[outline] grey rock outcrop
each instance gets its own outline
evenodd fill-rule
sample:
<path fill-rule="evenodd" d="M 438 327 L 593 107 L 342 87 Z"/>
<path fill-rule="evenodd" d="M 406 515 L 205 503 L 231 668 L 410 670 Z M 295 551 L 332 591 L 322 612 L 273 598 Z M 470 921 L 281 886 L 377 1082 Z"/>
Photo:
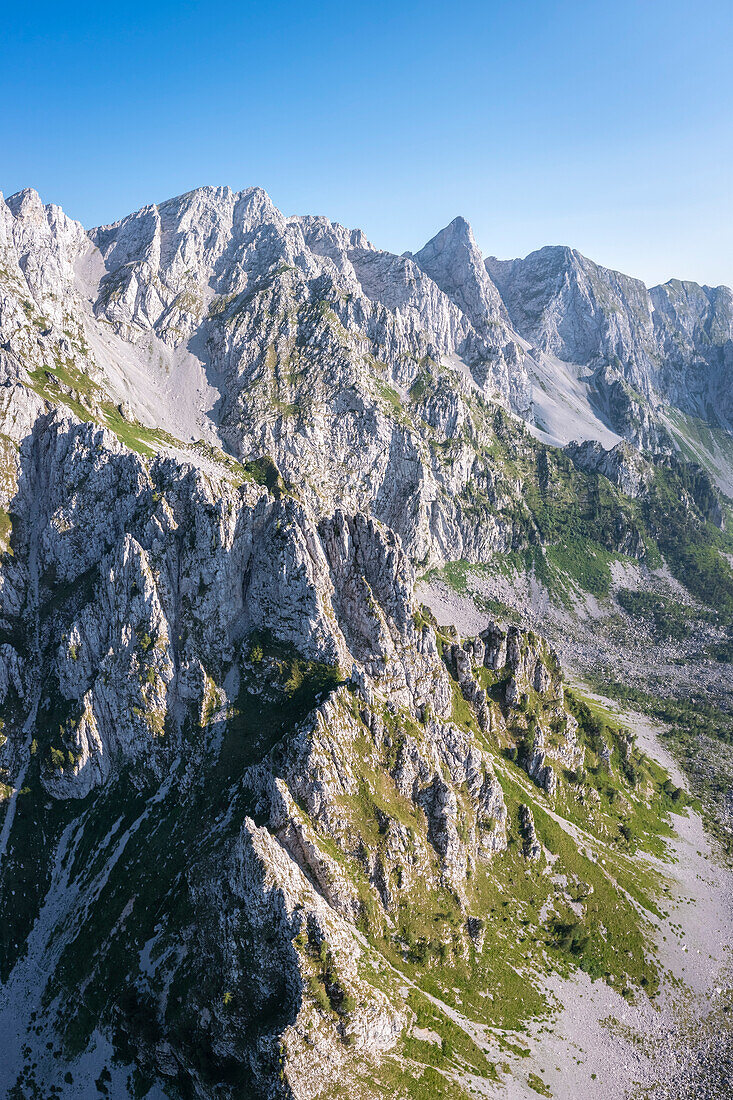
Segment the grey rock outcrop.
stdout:
<path fill-rule="evenodd" d="M 607 451 L 598 441 L 589 440 L 579 443 L 574 441 L 567 445 L 565 450 L 579 468 L 587 472 L 597 472 L 602 474 L 619 487 L 623 493 L 633 499 L 639 497 L 653 475 L 653 469 L 637 450 L 623 441 Z"/>
<path fill-rule="evenodd" d="M 529 806 L 523 803 L 518 808 L 519 821 L 523 839 L 523 853 L 528 860 L 535 861 L 541 857 L 542 853 L 542 846 L 537 836 L 532 812 Z"/>

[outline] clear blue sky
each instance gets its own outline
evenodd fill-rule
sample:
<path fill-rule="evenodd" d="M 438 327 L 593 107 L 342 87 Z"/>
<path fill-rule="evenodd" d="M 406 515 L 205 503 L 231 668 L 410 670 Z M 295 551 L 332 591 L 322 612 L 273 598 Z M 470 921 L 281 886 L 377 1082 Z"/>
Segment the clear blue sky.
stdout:
<path fill-rule="evenodd" d="M 546 243 L 568 243 L 601 262 L 655 283 L 674 276 L 733 284 L 733 3 L 729 0 L 456 0 L 438 4 L 427 2 L 219 2 L 23 4 L 0 1 L 0 188 L 6 195 L 30 185 L 88 226 L 110 222 L 148 202 L 163 200 L 201 184 L 262 185 L 285 213 L 319 213 L 365 230 L 375 244 L 396 251 L 415 250 L 459 212 L 468 218 L 484 253 L 520 256 Z"/>

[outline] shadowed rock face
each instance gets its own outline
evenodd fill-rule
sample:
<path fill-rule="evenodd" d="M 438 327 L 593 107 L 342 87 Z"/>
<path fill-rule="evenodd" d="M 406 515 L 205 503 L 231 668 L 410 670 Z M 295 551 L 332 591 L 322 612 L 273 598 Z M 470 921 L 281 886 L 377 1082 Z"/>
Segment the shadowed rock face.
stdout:
<path fill-rule="evenodd" d="M 534 344 L 571 362 L 591 363 L 600 358 L 634 363 L 640 373 L 628 380 L 640 384 L 644 372 L 652 368 L 654 351 L 652 313 L 648 292 L 640 281 L 600 267 L 571 248 L 545 247 L 522 260 L 500 261 L 489 257 L 485 267 L 500 289 L 510 315 L 519 332 Z"/>
<path fill-rule="evenodd" d="M 596 384 L 602 397 L 614 380 L 609 368 L 652 404 L 669 404 L 731 431 L 732 296 L 728 287 L 712 288 L 675 280 L 649 290 L 639 281 L 597 265 L 573 249 L 547 246 L 521 260 L 501 261 L 492 257 L 486 260 L 486 269 L 500 292 L 515 330 L 537 347 L 574 363 L 586 364 L 600 373 Z M 622 407 L 614 407 L 612 398 L 608 411 L 617 430 L 646 447 L 654 437 L 638 429 L 635 435 L 624 419 Z"/>
<path fill-rule="evenodd" d="M 603 549 L 645 555 L 637 504 L 646 503 L 658 471 L 678 472 L 678 457 L 643 456 L 627 441 L 609 451 L 591 439 L 556 452 L 537 443 L 522 421 L 532 417 L 531 365 L 550 352 L 590 366 L 610 415 L 622 416 L 629 436 L 657 451 L 665 430 L 654 405 L 675 386 L 677 404 L 713 393 L 723 418 L 730 343 L 730 293 L 676 283 L 650 291 L 567 250 L 549 249 L 521 261 L 484 263 L 467 223 L 459 217 L 414 256 L 395 256 L 323 218 L 283 216 L 260 189 L 203 188 L 89 233 L 29 190 L 0 203 L 0 787 L 4 813 L 0 835 L 1 1031 L 8 1053 L 0 1068 L 0 1091 L 43 1089 L 63 1065 L 90 1089 L 107 1059 L 113 1095 L 317 1097 L 336 1079 L 349 1091 L 363 1072 L 386 1074 L 416 1016 L 403 983 L 442 964 L 480 966 L 492 927 L 487 898 L 516 855 L 545 875 L 537 801 L 550 812 L 572 797 L 583 812 L 601 800 L 582 786 L 586 750 L 619 780 L 617 748 L 580 737 L 554 651 L 533 633 L 494 623 L 473 639 L 442 628 L 413 599 L 415 580 L 430 565 L 546 546 L 547 503 L 574 486 L 595 502 L 600 478 L 611 502 Z M 687 516 L 723 526 L 723 509 L 708 476 L 685 468 Z"/>

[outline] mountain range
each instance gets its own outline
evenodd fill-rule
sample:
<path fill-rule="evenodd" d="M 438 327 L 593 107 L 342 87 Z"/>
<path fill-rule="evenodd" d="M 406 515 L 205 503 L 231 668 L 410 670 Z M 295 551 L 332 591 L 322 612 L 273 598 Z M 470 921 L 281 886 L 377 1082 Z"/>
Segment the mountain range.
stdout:
<path fill-rule="evenodd" d="M 566 247 L 545 247 L 521 260 L 485 259 L 459 216 L 415 254 L 393 255 L 325 217 L 285 217 L 262 190 L 205 187 L 89 231 L 29 190 L 0 201 L 0 1035 L 0 1088 L 8 1097 L 403 1098 L 494 1096 L 660 1097 L 670 1081 L 686 1096 L 729 1079 L 731 1051 L 725 943 L 733 927 L 730 899 L 733 609 L 733 293 L 676 279 L 651 289 Z M 681 929 L 709 960 L 692 966 L 664 946 Z M 680 990 L 706 1004 L 706 1027 L 691 1028 Z M 583 1024 L 566 1020 L 584 991 L 591 1008 Z M 547 1037 L 559 1014 L 566 1031 L 560 1048 Z"/>

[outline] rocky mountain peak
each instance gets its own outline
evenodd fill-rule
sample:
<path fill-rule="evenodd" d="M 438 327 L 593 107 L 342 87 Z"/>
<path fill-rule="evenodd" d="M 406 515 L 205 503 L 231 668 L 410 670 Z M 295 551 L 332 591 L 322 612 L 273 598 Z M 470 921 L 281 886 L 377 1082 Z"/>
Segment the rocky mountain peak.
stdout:
<path fill-rule="evenodd" d="M 513 323 L 520 333 L 535 346 L 570 362 L 598 366 L 604 363 L 616 364 L 625 371 L 631 384 L 643 391 L 649 391 L 658 353 L 654 341 L 649 294 L 642 282 L 598 265 L 571 248 L 563 246 L 544 247 L 522 259 L 502 261 L 491 258 L 486 261 L 487 269 L 501 292 Z"/>
<path fill-rule="evenodd" d="M 437 234 L 412 258 L 468 316 L 478 331 L 485 332 L 489 326 L 498 322 L 508 324 L 508 317 L 500 296 L 486 269 L 470 225 L 463 217 L 459 216 Z"/>
<path fill-rule="evenodd" d="M 37 191 L 31 188 L 26 188 L 6 198 L 5 202 L 15 217 L 18 217 L 31 211 L 45 210 L 44 205 Z"/>
<path fill-rule="evenodd" d="M 161 360 L 195 353 L 209 388 L 214 374 L 228 373 L 221 326 L 250 315 L 266 285 L 277 299 L 272 308 L 286 315 L 293 300 L 327 303 L 352 342 L 350 356 L 356 364 L 358 343 L 370 342 L 373 354 L 395 372 L 389 385 L 413 386 L 404 362 L 449 357 L 464 378 L 529 421 L 551 429 L 548 437 L 564 444 L 580 434 L 610 442 L 616 435 L 657 451 L 674 446 L 659 408 L 666 402 L 727 431 L 732 422 L 733 300 L 729 290 L 673 280 L 650 291 L 639 281 L 599 265 L 568 246 L 547 246 L 516 260 L 483 259 L 467 220 L 458 216 L 414 255 L 398 256 L 374 247 L 361 230 L 347 228 L 320 216 L 283 216 L 263 189 L 204 186 L 158 204 L 150 204 L 115 223 L 88 231 L 29 189 L 10 197 L 0 208 L 0 236 L 9 244 L 7 271 L 18 270 L 42 316 L 63 328 L 63 315 L 83 302 L 125 342 L 146 331 L 162 342 Z M 66 307 L 53 287 L 59 281 L 77 304 Z M 183 419 L 199 419 L 203 412 L 194 410 Z M 114 372 L 126 374 L 129 367 L 120 363 Z M 219 431 L 209 423 L 203 434 Z M 227 397 L 219 410 L 228 415 Z"/>

